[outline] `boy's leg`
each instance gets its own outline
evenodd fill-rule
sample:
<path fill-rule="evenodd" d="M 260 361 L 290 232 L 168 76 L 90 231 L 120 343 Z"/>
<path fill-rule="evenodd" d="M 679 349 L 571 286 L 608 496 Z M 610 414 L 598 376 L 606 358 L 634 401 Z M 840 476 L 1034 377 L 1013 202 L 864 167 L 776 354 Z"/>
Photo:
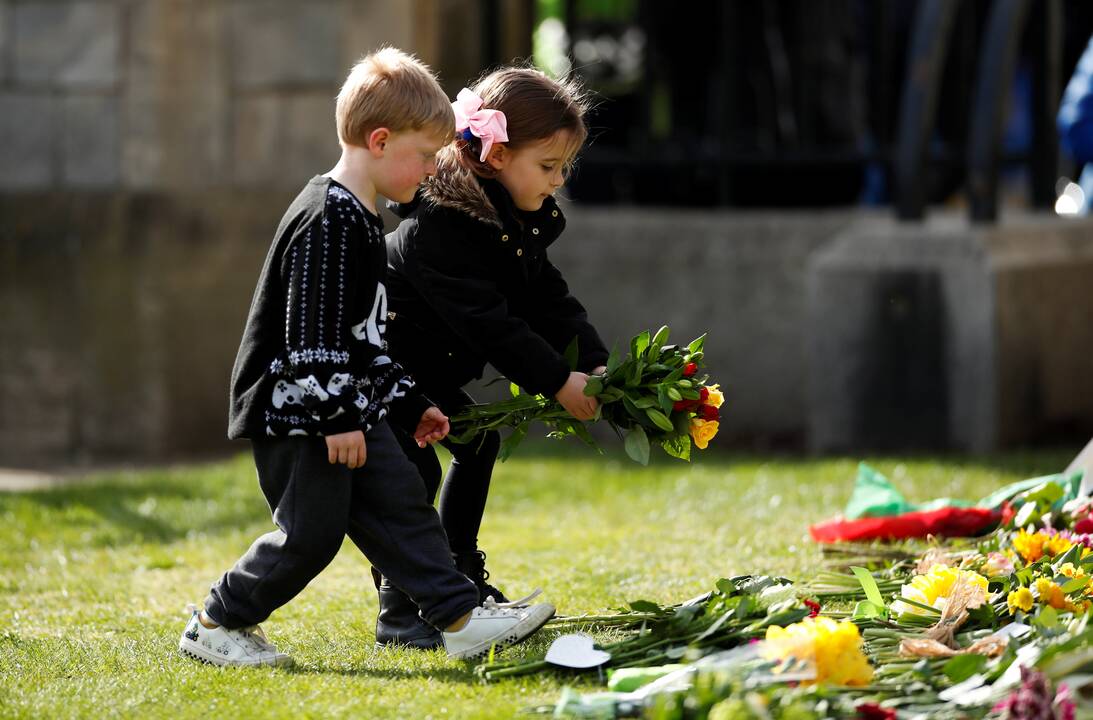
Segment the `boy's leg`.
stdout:
<path fill-rule="evenodd" d="M 258 624 L 300 592 L 336 555 L 344 538 L 351 497 L 352 473 L 345 465 L 329 463 L 323 438 L 262 439 L 253 441 L 255 461 L 262 490 L 270 506 L 277 529 L 258 538 L 236 564 L 213 585 L 205 604 L 206 614 L 215 622 L 231 629 Z"/>
<path fill-rule="evenodd" d="M 367 458 L 364 467 L 354 471 L 352 497 L 349 505 L 348 534 L 375 567 L 397 587 L 406 592 L 418 606 L 425 620 L 440 629 L 450 626 L 478 605 L 478 593 L 474 585 L 455 568 L 448 543 L 436 511 L 427 501 L 425 487 L 417 469 L 405 456 L 387 422 L 381 422 L 366 435 Z"/>

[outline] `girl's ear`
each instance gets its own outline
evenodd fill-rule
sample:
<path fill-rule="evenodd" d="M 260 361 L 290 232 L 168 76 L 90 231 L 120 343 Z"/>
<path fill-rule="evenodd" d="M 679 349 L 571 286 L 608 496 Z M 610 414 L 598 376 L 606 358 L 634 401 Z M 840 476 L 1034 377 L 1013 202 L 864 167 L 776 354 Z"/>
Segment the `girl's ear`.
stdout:
<path fill-rule="evenodd" d="M 386 148 L 387 144 L 390 140 L 391 133 L 387 128 L 381 127 L 373 130 L 369 135 L 367 141 L 367 148 L 375 157 L 381 157 Z"/>
<path fill-rule="evenodd" d="M 494 144 L 487 155 L 486 162 L 495 170 L 500 171 L 507 165 L 512 154 L 504 144 Z"/>

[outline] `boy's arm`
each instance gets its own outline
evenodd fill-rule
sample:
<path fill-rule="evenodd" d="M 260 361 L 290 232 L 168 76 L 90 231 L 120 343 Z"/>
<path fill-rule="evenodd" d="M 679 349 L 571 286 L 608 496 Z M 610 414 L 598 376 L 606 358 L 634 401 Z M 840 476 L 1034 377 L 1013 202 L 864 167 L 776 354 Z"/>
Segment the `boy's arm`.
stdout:
<path fill-rule="evenodd" d="M 298 231 L 285 253 L 281 267 L 282 284 L 286 291 L 285 336 L 289 367 L 285 369 L 296 387 L 287 387 L 287 392 L 300 392 L 303 407 L 318 424 L 321 434 L 329 436 L 360 429 L 361 396 L 354 376 L 347 333 L 346 312 L 352 301 L 352 271 L 356 262 L 354 245 L 344 242 L 332 242 L 326 223 L 312 223 Z"/>
<path fill-rule="evenodd" d="M 536 311 L 531 326 L 552 344 L 554 348 L 564 350 L 574 338 L 578 339 L 578 370 L 590 372 L 606 364 L 609 354 L 599 334 L 589 321 L 586 309 L 570 292 L 567 284 L 560 272 L 548 259 L 544 251 L 542 267 L 537 276 L 532 279 L 531 290 Z"/>

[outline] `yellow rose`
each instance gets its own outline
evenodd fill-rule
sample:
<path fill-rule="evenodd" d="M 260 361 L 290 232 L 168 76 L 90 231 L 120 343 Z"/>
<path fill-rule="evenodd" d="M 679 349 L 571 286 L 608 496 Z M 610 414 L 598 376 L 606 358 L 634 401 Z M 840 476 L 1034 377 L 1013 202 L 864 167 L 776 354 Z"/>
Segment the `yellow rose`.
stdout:
<path fill-rule="evenodd" d="M 696 418 L 692 418 L 690 426 L 690 433 L 696 446 L 700 449 L 706 449 L 710 440 L 716 436 L 719 428 L 719 421 L 706 421 Z"/>
<path fill-rule="evenodd" d="M 708 398 L 706 404 L 719 408 L 722 404 L 724 400 L 724 395 L 719 389 L 719 383 L 711 386 L 707 386 L 708 394 Z"/>

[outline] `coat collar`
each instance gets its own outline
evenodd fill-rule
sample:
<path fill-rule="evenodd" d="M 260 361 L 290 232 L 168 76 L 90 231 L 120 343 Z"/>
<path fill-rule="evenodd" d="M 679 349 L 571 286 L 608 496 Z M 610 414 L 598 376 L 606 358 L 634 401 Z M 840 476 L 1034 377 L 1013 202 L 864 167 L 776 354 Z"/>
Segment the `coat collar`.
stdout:
<path fill-rule="evenodd" d="M 453 152 L 446 148 L 438 157 L 436 174 L 428 179 L 413 202 L 394 209 L 397 214 L 404 217 L 416 209 L 419 202 L 425 201 L 435 206 L 452 209 L 506 233 L 519 232 L 523 228 L 535 234 L 543 246 L 550 244 L 564 229 L 565 219 L 554 198 L 548 198 L 537 212 L 525 212 L 516 208 L 508 191 L 496 180 L 479 178 L 457 161 Z"/>

